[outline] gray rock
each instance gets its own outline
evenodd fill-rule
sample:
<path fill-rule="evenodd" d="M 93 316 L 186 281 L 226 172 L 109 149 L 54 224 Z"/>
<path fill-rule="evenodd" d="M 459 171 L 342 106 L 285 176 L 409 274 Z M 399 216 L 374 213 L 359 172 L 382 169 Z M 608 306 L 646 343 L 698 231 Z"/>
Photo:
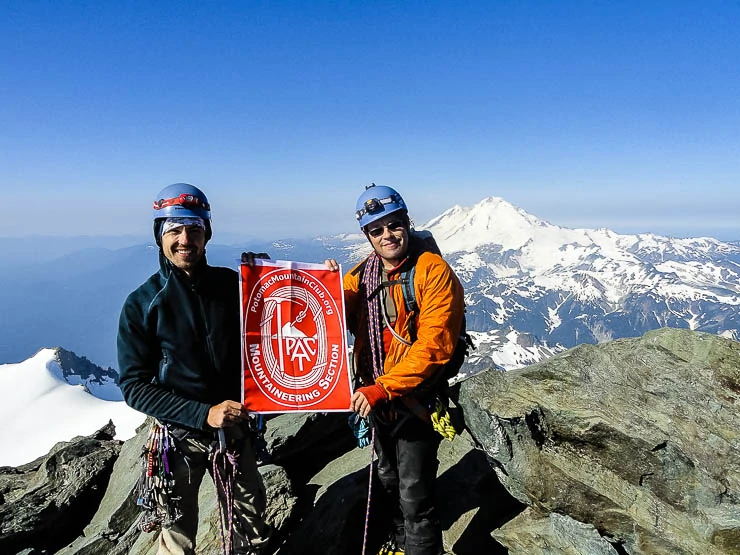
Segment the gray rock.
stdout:
<path fill-rule="evenodd" d="M 266 422 L 265 440 L 271 463 L 290 466 L 318 468 L 328 460 L 347 452 L 353 448 L 353 442 L 347 422 L 348 413 L 344 412 L 334 413 L 287 413 L 274 416 Z M 309 446 L 311 455 L 310 460 L 305 459 Z"/>
<path fill-rule="evenodd" d="M 141 470 L 141 455 L 152 420 L 148 419 L 138 430 L 135 437 L 126 442 L 113 469 L 111 480 L 97 511 L 82 535 L 67 547 L 59 551 L 57 555 L 98 555 L 104 553 L 108 555 L 154 555 L 157 550 L 156 542 L 157 532 L 143 533 L 136 527 L 141 510 L 135 503 L 134 493 Z M 267 490 L 269 503 L 266 516 L 268 522 L 280 529 L 290 520 L 296 503 L 290 479 L 283 468 L 272 465 L 259 467 Z M 221 532 L 214 484 L 210 479 L 204 478 L 199 493 L 199 532 L 196 540 L 200 551 L 221 553 Z"/>
<path fill-rule="evenodd" d="M 461 384 L 459 400 L 472 435 L 492 460 L 499 478 L 513 496 L 544 514 L 558 513 L 592 525 L 628 553 L 720 555 L 740 552 L 740 414 L 737 407 L 740 394 L 740 344 L 717 336 L 676 329 L 661 329 L 637 339 L 619 340 L 597 346 L 583 345 L 531 367 L 506 373 L 486 371 Z"/>
<path fill-rule="evenodd" d="M 601 537 L 594 527 L 574 520 L 567 516 L 556 513 L 545 515 L 540 514 L 535 510 L 529 508 L 499 529 L 495 531 L 493 535 L 508 548 L 508 555 L 620 555 L 610 542 Z"/>
<path fill-rule="evenodd" d="M 356 448 L 345 455 L 331 461 L 311 477 L 299 496 L 300 501 L 304 506 L 301 519 L 280 550 L 280 555 L 343 555 L 362 552 L 364 538 L 367 532 L 365 553 L 376 553 L 387 537 L 386 521 L 389 500 L 384 499 L 375 474 L 370 474 L 370 448 Z M 451 441 L 442 441 L 439 450 L 438 488 L 437 497 L 446 550 L 457 555 L 506 554 L 506 549 L 490 535 L 495 528 L 522 510 L 524 506 L 512 498 L 500 485 L 484 454 L 473 446 L 473 439 L 464 432 Z M 370 480 L 373 484 L 370 500 L 369 518 L 367 512 Z"/>
<path fill-rule="evenodd" d="M 717 336 L 666 328 L 637 339 L 618 340 L 598 346 L 584 345 L 519 371 L 484 371 L 455 386 L 457 410 L 463 412 L 469 432 L 441 444 L 438 477 L 439 506 L 446 550 L 457 555 L 556 555 L 697 555 L 740 554 L 740 416 L 737 409 L 740 392 L 740 344 Z M 0 469 L 0 554 L 155 555 L 155 534 L 141 534 L 136 527 L 139 511 L 132 494 L 141 470 L 140 456 L 148 428 L 146 424 L 122 448 L 109 432 L 59 445 L 49 455 L 22 467 Z M 272 461 L 260 468 L 269 494 L 268 520 L 277 527 L 280 555 L 341 555 L 361 552 L 365 529 L 371 450 L 355 448 L 346 413 L 281 415 L 268 420 L 266 438 Z M 199 552 L 221 553 L 214 484 L 206 478 L 200 492 Z M 366 553 L 374 553 L 384 538 L 382 519 L 387 513 L 379 488 L 373 488 Z M 51 535 L 58 544 L 42 543 Z"/>
<path fill-rule="evenodd" d="M 111 474 L 111 469 L 121 448 L 121 442 L 112 439 L 115 434 L 114 426 L 110 423 L 90 437 L 81 437 L 55 445 L 47 456 L 15 469 L 4 467 L 0 470 L 0 490 L 3 500 L 0 506 L 0 553 L 14 554 L 26 550 L 35 550 L 53 552 L 74 539 L 89 520 L 102 498 Z"/>
<path fill-rule="evenodd" d="M 111 555 L 126 555 L 140 535 L 136 525 L 140 512 L 133 495 L 141 470 L 141 454 L 151 424 L 148 420 L 138 428 L 136 436 L 125 442 L 113 467 L 111 479 L 95 514 L 81 535 L 67 547 L 59 551 L 59 555 L 95 555 L 105 553 Z"/>

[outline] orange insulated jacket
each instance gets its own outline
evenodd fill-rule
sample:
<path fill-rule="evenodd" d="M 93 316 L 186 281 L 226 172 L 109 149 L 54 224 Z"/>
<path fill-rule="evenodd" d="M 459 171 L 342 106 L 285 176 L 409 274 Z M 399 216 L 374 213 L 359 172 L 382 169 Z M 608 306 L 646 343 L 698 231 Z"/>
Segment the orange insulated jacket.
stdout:
<path fill-rule="evenodd" d="M 374 382 L 381 385 L 391 399 L 410 394 L 425 381 L 435 376 L 450 359 L 457 344 L 464 316 L 464 294 L 462 286 L 452 269 L 442 257 L 431 252 L 423 252 L 417 257 L 413 283 L 418 307 L 415 317 L 416 340 L 409 346 L 394 337 L 386 353 L 383 374 Z M 354 360 L 357 371 L 365 385 L 372 385 L 372 369 L 361 368 L 362 352 L 367 346 L 367 302 L 363 297 L 360 285 L 362 272 L 357 271 L 359 264 L 344 276 L 343 284 L 349 328 L 355 337 Z M 395 332 L 404 339 L 411 342 L 409 327 L 410 317 L 405 307 L 403 296 L 403 288 L 400 284 L 401 272 L 409 268 L 412 260 L 408 258 L 398 266 L 388 272 L 388 281 L 400 285 L 387 287 L 381 294 L 391 294 L 395 306 L 396 318 L 392 325 Z"/>

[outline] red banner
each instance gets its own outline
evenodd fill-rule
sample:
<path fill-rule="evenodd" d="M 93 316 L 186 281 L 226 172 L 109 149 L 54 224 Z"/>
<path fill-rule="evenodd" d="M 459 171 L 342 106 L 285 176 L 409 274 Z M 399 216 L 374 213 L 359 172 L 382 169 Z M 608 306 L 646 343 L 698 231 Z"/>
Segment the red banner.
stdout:
<path fill-rule="evenodd" d="M 347 342 L 341 271 L 331 272 L 324 265 L 257 259 L 253 268 L 242 264 L 240 270 L 242 317 L 242 343 L 243 403 L 247 409 L 257 413 L 325 411 L 349 411 L 351 388 L 348 369 Z"/>

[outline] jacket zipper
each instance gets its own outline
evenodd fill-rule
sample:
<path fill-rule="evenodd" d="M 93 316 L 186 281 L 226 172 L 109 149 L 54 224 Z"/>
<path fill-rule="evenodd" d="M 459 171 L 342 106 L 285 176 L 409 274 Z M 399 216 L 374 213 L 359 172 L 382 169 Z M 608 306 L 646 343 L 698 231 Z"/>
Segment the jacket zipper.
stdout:
<path fill-rule="evenodd" d="M 216 370 L 217 366 L 213 347 L 210 336 L 205 310 L 201 296 L 197 293 L 195 285 L 191 283 L 191 289 L 197 300 L 201 319 L 201 327 L 203 332 L 209 358 L 210 358 L 212 369 Z"/>

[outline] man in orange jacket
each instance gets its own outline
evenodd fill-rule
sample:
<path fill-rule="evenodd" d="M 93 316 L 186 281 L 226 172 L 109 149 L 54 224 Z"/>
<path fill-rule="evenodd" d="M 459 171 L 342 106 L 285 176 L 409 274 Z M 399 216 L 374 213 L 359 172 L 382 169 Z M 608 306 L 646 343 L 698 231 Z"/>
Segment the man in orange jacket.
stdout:
<path fill-rule="evenodd" d="M 412 228 L 404 200 L 393 188 L 373 184 L 358 198 L 356 218 L 374 250 L 369 256 L 344 276 L 344 289 L 348 326 L 355 338 L 355 371 L 362 385 L 352 394 L 351 409 L 362 417 L 368 417 L 375 431 L 375 447 L 378 457 L 378 478 L 393 502 L 393 535 L 380 554 L 437 555 L 443 553 L 441 526 L 436 509 L 435 487 L 438 464 L 437 451 L 441 437 L 432 427 L 430 416 L 442 379 L 443 367 L 451 358 L 457 344 L 464 317 L 464 295 L 462 286 L 451 268 L 439 254 L 429 251 L 420 237 Z M 404 300 L 402 279 L 414 264 L 413 283 L 418 308 L 409 313 Z M 335 262 L 327 261 L 329 268 Z"/>

